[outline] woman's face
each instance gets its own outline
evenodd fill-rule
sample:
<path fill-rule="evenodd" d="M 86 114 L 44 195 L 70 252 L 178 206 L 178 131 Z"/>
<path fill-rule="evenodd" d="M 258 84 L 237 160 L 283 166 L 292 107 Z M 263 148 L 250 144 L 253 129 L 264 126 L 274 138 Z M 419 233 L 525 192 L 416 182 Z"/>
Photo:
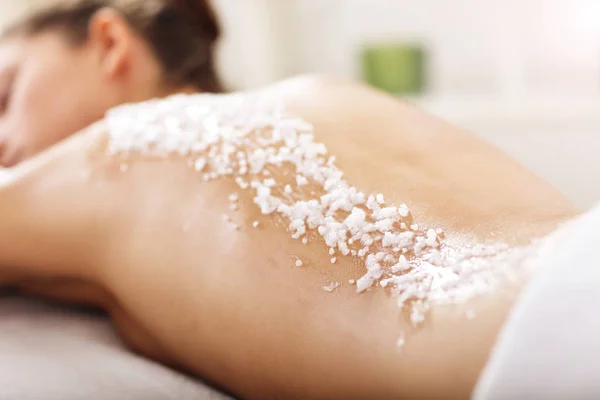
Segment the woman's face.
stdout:
<path fill-rule="evenodd" d="M 97 74 L 85 51 L 69 46 L 62 35 L 55 33 L 48 33 L 29 38 L 17 37 L 0 41 L 0 166 L 9 167 L 26 158 L 30 157 L 102 117 L 103 113 L 115 102 L 115 95 L 111 93 L 111 86 L 103 84 L 101 75 Z"/>
<path fill-rule="evenodd" d="M 137 38 L 119 21 L 111 21 L 109 15 L 103 25 L 99 23 L 88 42 L 80 46 L 71 46 L 62 32 L 50 31 L 27 37 L 18 35 L 0 40 L 0 167 L 10 167 L 34 155 L 102 118 L 108 109 L 124 102 L 139 101 L 155 96 L 160 78 L 160 69 L 141 39 Z"/>

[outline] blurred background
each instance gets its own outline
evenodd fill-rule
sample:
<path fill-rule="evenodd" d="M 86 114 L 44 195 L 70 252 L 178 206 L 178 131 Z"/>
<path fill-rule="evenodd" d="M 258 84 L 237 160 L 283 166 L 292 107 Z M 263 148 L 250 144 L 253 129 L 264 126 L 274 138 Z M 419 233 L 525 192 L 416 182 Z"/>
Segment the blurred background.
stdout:
<path fill-rule="evenodd" d="M 219 56 L 223 77 L 230 88 L 236 90 L 255 88 L 291 76 L 304 73 L 323 73 L 358 79 L 417 104 L 430 112 L 477 133 L 506 151 L 525 165 L 558 187 L 580 207 L 587 208 L 600 201 L 600 0 L 245 0 L 213 0 L 225 30 Z M 44 0 L 0 0 L 0 23 Z"/>

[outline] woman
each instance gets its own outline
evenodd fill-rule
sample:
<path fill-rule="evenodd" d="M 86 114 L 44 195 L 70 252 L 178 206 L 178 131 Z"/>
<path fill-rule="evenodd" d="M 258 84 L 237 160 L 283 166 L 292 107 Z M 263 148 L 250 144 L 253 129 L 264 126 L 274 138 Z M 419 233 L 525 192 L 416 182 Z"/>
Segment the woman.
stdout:
<path fill-rule="evenodd" d="M 172 4 L 134 2 L 130 7 L 85 1 L 32 17 L 7 32 L 1 45 L 5 91 L 1 132 L 4 138 L 3 164 L 11 167 L 0 189 L 0 257 L 4 282 L 31 294 L 106 309 L 124 339 L 140 353 L 196 375 L 243 398 L 326 398 L 331 399 L 467 397 L 470 393 L 520 285 L 443 306 L 433 298 L 450 292 L 407 284 L 421 302 L 406 298 L 407 317 L 397 302 L 406 292 L 396 278 L 409 276 L 421 266 L 444 267 L 450 259 L 476 243 L 524 244 L 547 233 L 578 212 L 556 191 L 477 138 L 370 89 L 348 82 L 314 77 L 294 79 L 246 96 L 221 97 L 189 96 L 112 111 L 106 120 L 85 128 L 120 103 L 216 89 L 211 57 L 191 56 L 211 47 L 217 31 L 202 11 L 202 29 Z M 312 215 L 318 222 L 295 225 L 297 208 L 336 192 L 339 196 L 327 206 L 328 215 Z M 356 241 L 331 237 L 349 224 L 348 213 L 362 210 L 373 211 Z M 383 236 L 409 233 L 410 243 L 384 251 Z M 398 214 L 388 227 L 373 228 L 385 209 Z M 274 148 L 276 131 L 290 140 L 288 152 Z M 339 188 L 352 195 L 354 207 L 345 208 Z M 82 131 L 37 155 L 44 148 L 76 131 Z M 282 153 L 286 162 L 264 161 Z M 401 289 L 387 291 L 384 278 Z M 321 186 L 315 169 L 328 175 Z M 358 200 L 361 193 L 382 195 Z M 173 145 L 169 132 L 182 140 Z M 464 313 L 478 316 L 469 322 Z"/>
<path fill-rule="evenodd" d="M 221 92 L 222 88 L 214 67 L 213 48 L 219 36 L 219 28 L 210 7 L 203 1 L 176 1 L 165 3 L 159 0 L 120 2 L 120 8 L 109 8 L 113 1 L 68 1 L 43 10 L 6 29 L 2 43 L 1 109 L 3 114 L 0 129 L 0 165 L 9 166 L 33 155 L 101 118 L 107 109 L 117 104 L 144 100 L 149 98 L 183 92 Z"/>

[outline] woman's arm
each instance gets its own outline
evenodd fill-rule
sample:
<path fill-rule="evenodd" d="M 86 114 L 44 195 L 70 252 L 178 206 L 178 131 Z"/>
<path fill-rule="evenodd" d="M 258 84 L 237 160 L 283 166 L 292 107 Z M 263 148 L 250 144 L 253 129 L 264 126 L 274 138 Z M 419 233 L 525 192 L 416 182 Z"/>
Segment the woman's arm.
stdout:
<path fill-rule="evenodd" d="M 110 242 L 107 231 L 115 202 L 106 201 L 107 189 L 105 174 L 114 174 L 115 166 L 103 157 L 106 131 L 99 124 L 76 134 L 70 139 L 50 149 L 36 158 L 15 168 L 0 170 L 0 286 L 16 287 L 22 295 L 39 297 L 56 302 L 101 309 L 109 313 L 122 337 L 134 350 L 162 363 L 178 368 L 182 368 L 161 347 L 152 336 L 125 311 L 108 289 L 102 285 L 102 274 L 98 272 L 102 265 Z M 100 177 L 92 178 L 95 173 L 99 173 Z"/>
<path fill-rule="evenodd" d="M 102 262 L 107 231 L 106 222 L 115 206 L 110 193 L 103 184 L 95 185 L 91 179 L 92 173 L 101 169 L 106 161 L 95 148 L 104 138 L 105 130 L 98 125 L 94 125 L 36 157 L 4 172 L 4 181 L 0 183 L 0 267 L 18 270 L 25 274 L 32 274 L 49 278 L 59 276 L 87 279 L 96 271 L 96 265 Z"/>

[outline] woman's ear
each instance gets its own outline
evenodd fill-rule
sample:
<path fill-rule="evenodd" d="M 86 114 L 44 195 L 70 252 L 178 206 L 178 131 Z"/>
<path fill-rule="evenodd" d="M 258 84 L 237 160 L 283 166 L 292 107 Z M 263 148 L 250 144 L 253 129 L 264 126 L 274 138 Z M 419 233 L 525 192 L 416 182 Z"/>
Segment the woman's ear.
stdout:
<path fill-rule="evenodd" d="M 126 71 L 129 67 L 131 55 L 131 49 L 135 34 L 126 20 L 119 12 L 111 8 L 103 8 L 95 13 L 91 19 L 88 26 L 88 34 L 89 42 L 97 53 L 101 69 L 110 77 L 114 77 L 119 75 Z"/>

